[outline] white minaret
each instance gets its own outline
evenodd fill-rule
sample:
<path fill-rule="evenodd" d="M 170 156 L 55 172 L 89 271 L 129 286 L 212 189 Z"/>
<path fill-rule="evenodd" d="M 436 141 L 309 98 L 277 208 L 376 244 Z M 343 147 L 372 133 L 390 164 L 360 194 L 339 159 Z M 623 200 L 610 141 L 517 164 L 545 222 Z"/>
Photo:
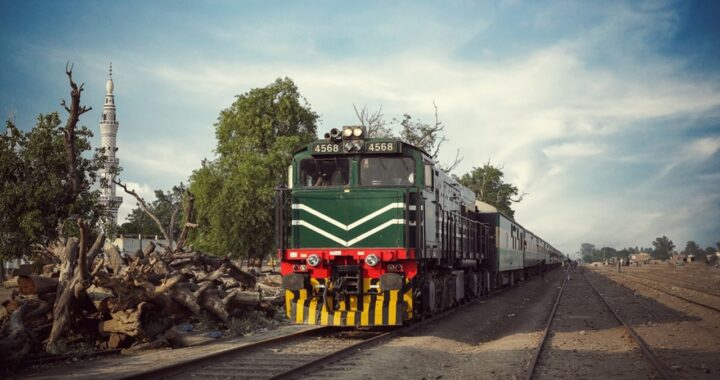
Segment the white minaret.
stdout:
<path fill-rule="evenodd" d="M 116 118 L 116 110 L 113 93 L 114 85 L 112 78 L 112 65 L 110 62 L 109 76 L 106 82 L 106 93 L 102 116 L 100 123 L 101 137 L 101 146 L 105 149 L 105 153 L 108 158 L 104 169 L 100 169 L 100 175 L 107 180 L 108 186 L 101 189 L 100 203 L 110 211 L 111 215 L 108 225 L 117 225 L 117 215 L 119 207 L 123 201 L 122 197 L 116 195 L 116 186 L 112 181 L 115 177 L 112 169 L 117 168 L 119 164 L 119 160 L 116 156 L 116 140 L 119 124 Z"/>

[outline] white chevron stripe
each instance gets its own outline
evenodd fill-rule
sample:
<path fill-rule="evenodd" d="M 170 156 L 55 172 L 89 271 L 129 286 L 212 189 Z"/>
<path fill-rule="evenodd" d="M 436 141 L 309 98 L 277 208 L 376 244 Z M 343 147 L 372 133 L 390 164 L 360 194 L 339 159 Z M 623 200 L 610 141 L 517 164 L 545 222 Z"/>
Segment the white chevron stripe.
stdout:
<path fill-rule="evenodd" d="M 291 208 L 305 211 L 317 217 L 346 231 L 348 231 L 391 209 L 398 208 L 403 208 L 405 205 L 401 202 L 397 202 L 386 205 L 382 208 L 367 215 L 348 225 L 346 225 L 304 204 L 293 204 Z"/>
<path fill-rule="evenodd" d="M 292 223 L 294 225 L 303 226 L 341 245 L 347 246 L 347 242 L 311 224 L 301 220 L 293 220 Z"/>
<path fill-rule="evenodd" d="M 294 225 L 303 226 L 333 241 L 346 247 L 353 245 L 378 232 L 392 225 L 399 224 L 404 224 L 404 219 L 392 219 L 375 228 L 360 235 L 349 241 L 345 241 L 313 225 L 302 220 L 293 220 L 292 223 Z"/>
<path fill-rule="evenodd" d="M 357 237 L 347 242 L 347 246 L 351 246 L 360 241 L 382 230 L 391 225 L 396 224 L 404 224 L 404 219 L 392 219 L 373 229 L 364 233 Z"/>

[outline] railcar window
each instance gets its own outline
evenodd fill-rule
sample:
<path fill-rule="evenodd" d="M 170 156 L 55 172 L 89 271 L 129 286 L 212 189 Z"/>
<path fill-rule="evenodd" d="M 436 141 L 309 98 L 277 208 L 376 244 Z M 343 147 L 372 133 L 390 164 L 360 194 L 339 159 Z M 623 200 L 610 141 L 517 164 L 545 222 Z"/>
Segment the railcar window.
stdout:
<path fill-rule="evenodd" d="M 415 170 L 415 164 L 413 159 L 408 157 L 371 157 L 361 159 L 360 172 L 360 184 L 366 186 L 409 186 L 414 184 Z"/>
<path fill-rule="evenodd" d="M 349 184 L 349 160 L 345 158 L 317 159 L 308 158 L 301 161 L 299 175 L 300 181 L 300 185 L 304 187 L 322 187 L 343 186 Z"/>

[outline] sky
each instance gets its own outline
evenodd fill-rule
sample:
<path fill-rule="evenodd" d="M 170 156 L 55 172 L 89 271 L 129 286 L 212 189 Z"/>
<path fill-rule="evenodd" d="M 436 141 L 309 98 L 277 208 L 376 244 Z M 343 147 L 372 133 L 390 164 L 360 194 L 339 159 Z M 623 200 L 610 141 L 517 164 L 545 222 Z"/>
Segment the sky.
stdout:
<path fill-rule="evenodd" d="M 503 168 L 505 179 L 527 194 L 516 206 L 516 220 L 567 254 L 577 252 L 583 242 L 612 247 L 649 246 L 656 237 L 667 235 L 681 250 L 690 239 L 707 248 L 720 240 L 720 22 L 720 3 L 713 1 L 452 1 L 437 2 L 333 1 L 1 1 L 0 6 L 0 113 L 25 129 L 32 127 L 38 114 L 61 110 L 59 100 L 70 96 L 64 64 L 74 62 L 74 79 L 85 84 L 82 101 L 94 109 L 81 117 L 81 123 L 95 131 L 95 143 L 99 146 L 99 122 L 109 64 L 112 60 L 119 130 L 118 141 L 122 180 L 151 200 L 153 189 L 167 189 L 188 178 L 204 158 L 214 158 L 214 126 L 220 111 L 232 105 L 236 95 L 270 84 L 278 77 L 290 77 L 320 117 L 319 135 L 334 127 L 357 123 L 353 106 L 381 109 L 387 121 L 409 114 L 423 121 L 434 121 L 434 101 L 448 141 L 443 146 L 439 161 L 450 162 L 458 149 L 463 159 L 453 173 L 460 175 L 487 162 Z M 119 212 L 121 221 L 136 204 L 127 194 Z"/>

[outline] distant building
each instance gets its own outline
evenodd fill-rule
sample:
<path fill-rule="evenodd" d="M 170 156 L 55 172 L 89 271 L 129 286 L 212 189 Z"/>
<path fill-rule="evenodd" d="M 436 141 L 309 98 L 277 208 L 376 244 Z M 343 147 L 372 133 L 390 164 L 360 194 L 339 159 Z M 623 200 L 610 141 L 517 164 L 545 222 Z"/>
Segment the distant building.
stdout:
<path fill-rule="evenodd" d="M 112 76 L 112 66 L 110 63 L 109 76 L 106 82 L 106 92 L 101 121 L 100 120 L 101 141 L 101 145 L 105 150 L 107 157 L 107 161 L 104 168 L 100 169 L 99 173 L 101 177 L 106 179 L 108 186 L 101 188 L 100 204 L 106 207 L 110 212 L 110 217 L 106 222 L 108 226 L 116 226 L 118 210 L 123 201 L 122 197 L 116 195 L 116 187 L 113 181 L 115 177 L 114 171 L 119 166 L 119 160 L 116 155 L 117 148 L 116 144 L 116 140 L 119 124 L 116 118 L 116 110 L 113 93 L 114 87 Z"/>
<path fill-rule="evenodd" d="M 134 252 L 138 250 L 142 250 L 150 241 L 157 245 L 159 244 L 167 246 L 167 240 L 163 239 L 159 239 L 157 235 L 141 235 L 127 236 L 121 235 L 114 240 L 111 244 L 117 247 L 120 252 L 124 254 L 129 254 Z"/>
<path fill-rule="evenodd" d="M 630 259 L 632 262 L 636 262 L 647 263 L 650 261 L 651 257 L 648 253 L 640 253 L 636 254 L 632 254 L 630 255 Z"/>

